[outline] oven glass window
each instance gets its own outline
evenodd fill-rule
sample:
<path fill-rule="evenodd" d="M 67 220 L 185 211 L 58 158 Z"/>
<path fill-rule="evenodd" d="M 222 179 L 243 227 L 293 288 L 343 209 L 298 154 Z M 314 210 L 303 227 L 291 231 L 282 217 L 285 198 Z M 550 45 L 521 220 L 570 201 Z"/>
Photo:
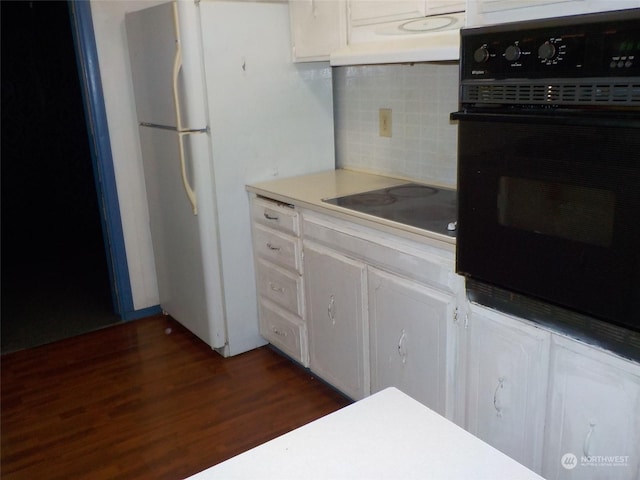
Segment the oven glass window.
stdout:
<path fill-rule="evenodd" d="M 502 176 L 499 180 L 498 203 L 498 220 L 501 225 L 540 234 L 553 236 L 597 246 L 607 247 L 611 245 L 613 234 L 615 202 L 615 195 L 612 191 L 581 186 Z"/>

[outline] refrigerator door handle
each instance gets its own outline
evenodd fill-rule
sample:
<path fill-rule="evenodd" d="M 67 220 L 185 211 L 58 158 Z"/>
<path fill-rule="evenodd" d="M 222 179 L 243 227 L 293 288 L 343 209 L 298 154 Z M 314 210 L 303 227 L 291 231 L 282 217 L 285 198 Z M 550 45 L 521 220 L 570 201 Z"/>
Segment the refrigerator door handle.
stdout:
<path fill-rule="evenodd" d="M 184 145 L 184 139 L 185 135 L 191 134 L 191 132 L 178 132 L 179 148 L 179 152 L 181 172 L 182 182 L 186 193 L 189 200 L 191 204 L 193 215 L 197 215 L 197 203 L 195 190 L 194 190 L 189 182 L 187 175 L 186 166 L 185 150 Z"/>
<path fill-rule="evenodd" d="M 176 38 L 176 48 L 173 67 L 173 91 L 174 105 L 176 113 L 176 125 L 178 134 L 179 146 L 179 157 L 181 169 L 182 182 L 186 193 L 192 207 L 193 214 L 197 216 L 197 204 L 195 191 L 189 182 L 187 175 L 184 142 L 184 135 L 192 133 L 183 129 L 181 114 L 181 106 L 179 94 L 179 76 L 182 66 L 182 51 L 180 39 L 180 33 L 178 21 L 178 15 L 177 2 L 174 2 L 173 9 L 174 26 Z"/>

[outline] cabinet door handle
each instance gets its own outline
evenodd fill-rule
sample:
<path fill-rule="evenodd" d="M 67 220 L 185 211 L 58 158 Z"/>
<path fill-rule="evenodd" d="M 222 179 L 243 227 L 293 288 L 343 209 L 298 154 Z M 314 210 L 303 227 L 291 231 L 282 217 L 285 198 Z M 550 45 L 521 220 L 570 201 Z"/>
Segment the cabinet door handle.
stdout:
<path fill-rule="evenodd" d="M 281 249 L 281 247 L 275 246 L 269 242 L 266 244 L 269 249 L 273 251 L 280 251 Z"/>
<path fill-rule="evenodd" d="M 328 316 L 333 325 L 335 325 L 336 321 L 335 320 L 335 300 L 334 295 L 330 295 L 329 299 L 328 310 L 327 308 Z"/>
<path fill-rule="evenodd" d="M 495 389 L 494 394 L 493 401 L 494 407 L 497 413 L 495 414 L 499 417 L 503 416 L 502 415 L 502 407 L 499 396 L 499 391 L 503 389 L 504 388 L 504 384 L 505 378 L 503 377 L 499 377 L 498 380 L 498 384 Z"/>
<path fill-rule="evenodd" d="M 589 430 L 586 435 L 584 440 L 583 447 L 583 452 L 585 457 L 589 457 L 590 455 L 589 451 L 590 449 L 590 444 L 592 436 L 593 435 L 596 424 L 596 420 L 591 420 L 589 423 Z"/>
<path fill-rule="evenodd" d="M 402 364 L 406 364 L 407 357 L 406 338 L 406 332 L 403 328 L 401 335 L 399 339 L 397 349 L 398 349 L 398 353 L 401 358 Z"/>
<path fill-rule="evenodd" d="M 284 293 L 284 288 L 277 284 L 272 282 L 269 282 L 268 284 L 270 289 L 273 291 L 281 293 Z"/>
<path fill-rule="evenodd" d="M 286 337 L 288 332 L 279 330 L 277 327 L 274 326 L 271 328 L 273 333 L 277 335 L 282 337 Z"/>
<path fill-rule="evenodd" d="M 272 216 L 265 212 L 263 214 L 266 219 L 269 220 L 277 221 L 280 218 L 277 216 Z"/>

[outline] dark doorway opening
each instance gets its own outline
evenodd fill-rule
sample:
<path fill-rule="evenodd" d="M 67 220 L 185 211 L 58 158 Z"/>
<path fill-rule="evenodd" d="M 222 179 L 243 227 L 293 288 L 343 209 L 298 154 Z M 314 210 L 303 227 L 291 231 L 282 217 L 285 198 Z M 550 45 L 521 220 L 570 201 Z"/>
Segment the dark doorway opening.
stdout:
<path fill-rule="evenodd" d="M 2 353 L 28 348 L 94 330 L 120 321 L 113 308 L 92 165 L 67 2 L 3 1 L 1 5 L 2 111 L 1 203 L 2 213 L 2 333 Z"/>

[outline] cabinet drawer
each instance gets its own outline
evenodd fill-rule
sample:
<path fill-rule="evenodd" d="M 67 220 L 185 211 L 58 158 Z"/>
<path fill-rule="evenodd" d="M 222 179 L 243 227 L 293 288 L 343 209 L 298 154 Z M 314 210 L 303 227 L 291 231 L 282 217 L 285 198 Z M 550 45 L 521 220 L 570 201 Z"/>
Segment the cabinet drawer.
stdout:
<path fill-rule="evenodd" d="M 306 338 L 306 329 L 304 323 L 299 319 L 278 307 L 267 300 L 261 299 L 259 304 L 260 316 L 260 332 L 265 339 L 291 357 L 305 366 L 308 366 Z"/>
<path fill-rule="evenodd" d="M 267 298 L 295 314 L 301 317 L 303 316 L 302 287 L 302 277 L 296 273 L 291 272 L 278 267 L 260 258 L 257 263 L 257 269 L 258 291 L 261 296 Z"/>
<path fill-rule="evenodd" d="M 251 210 L 252 220 L 278 230 L 296 235 L 299 233 L 299 226 L 298 215 L 293 207 L 274 201 L 261 198 L 256 198 L 252 201 Z"/>
<path fill-rule="evenodd" d="M 255 251 L 258 257 L 265 258 L 278 265 L 287 267 L 297 271 L 300 271 L 300 254 L 299 239 L 256 224 L 254 227 L 254 245 Z"/>

